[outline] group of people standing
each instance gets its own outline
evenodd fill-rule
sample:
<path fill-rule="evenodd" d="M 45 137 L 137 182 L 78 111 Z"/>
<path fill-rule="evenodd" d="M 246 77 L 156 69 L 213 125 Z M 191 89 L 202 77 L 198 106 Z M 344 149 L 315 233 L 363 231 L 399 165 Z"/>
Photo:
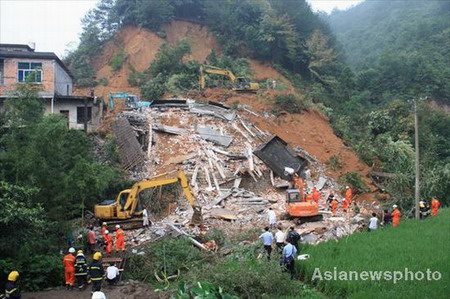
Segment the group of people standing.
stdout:
<path fill-rule="evenodd" d="M 110 256 L 113 246 L 113 237 L 107 228 L 107 223 L 103 222 L 101 231 L 102 239 L 105 249 L 106 254 Z M 119 251 L 124 252 L 125 250 L 125 238 L 124 232 L 120 225 L 116 225 L 115 239 L 116 247 L 116 251 L 119 252 Z"/>
<path fill-rule="evenodd" d="M 382 220 L 381 224 L 384 226 L 388 226 L 392 224 L 393 228 L 400 224 L 401 212 L 399 207 L 395 203 L 392 208 L 392 212 L 389 212 L 386 208 L 383 212 Z M 419 202 L 419 211 L 420 219 L 425 219 L 430 213 L 430 209 L 427 203 L 423 200 Z M 431 206 L 431 216 L 437 215 L 440 204 L 436 197 L 432 197 L 430 204 Z M 369 225 L 368 230 L 371 231 L 377 229 L 378 225 L 378 219 L 376 213 L 372 213 L 372 217 L 369 220 Z"/>
<path fill-rule="evenodd" d="M 344 199 L 341 204 L 341 205 L 343 212 L 347 212 L 352 202 L 353 195 L 352 190 L 349 186 L 346 186 L 345 198 Z M 336 214 L 339 203 L 333 192 L 330 192 L 330 193 L 327 199 L 327 203 L 332 212 L 332 216 L 336 216 Z"/>
<path fill-rule="evenodd" d="M 67 290 L 73 290 L 76 282 L 76 285 L 80 291 L 88 284 L 89 279 L 92 283 L 92 293 L 101 291 L 102 282 L 105 275 L 102 260 L 102 252 L 95 252 L 92 257 L 92 261 L 89 265 L 85 256 L 82 250 L 78 250 L 75 257 L 76 248 L 71 247 L 63 259 L 63 263 L 65 270 L 65 281 Z M 110 263 L 110 264 L 106 271 L 106 280 L 111 285 L 116 282 L 120 272 L 115 263 Z"/>
<path fill-rule="evenodd" d="M 275 239 L 275 244 L 278 252 L 280 255 L 280 264 L 284 267 L 286 271 L 289 271 L 291 275 L 291 279 L 294 279 L 295 275 L 295 257 L 299 249 L 298 243 L 300 240 L 300 235 L 296 232 L 294 227 L 290 227 L 290 228 L 287 234 L 285 234 L 280 226 L 277 228 L 277 232 L 275 234 L 275 238 L 270 229 L 268 225 L 263 233 L 258 237 L 263 241 L 264 249 L 267 255 L 267 259 L 270 260 L 273 248 L 272 247 Z"/>

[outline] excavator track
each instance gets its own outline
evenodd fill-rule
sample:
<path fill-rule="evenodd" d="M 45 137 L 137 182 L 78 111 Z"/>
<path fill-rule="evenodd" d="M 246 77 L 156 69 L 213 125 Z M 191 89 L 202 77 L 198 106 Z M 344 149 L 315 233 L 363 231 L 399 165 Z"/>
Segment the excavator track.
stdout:
<path fill-rule="evenodd" d="M 132 219 L 116 220 L 99 220 L 100 225 L 104 222 L 108 223 L 107 224 L 107 229 L 111 231 L 113 231 L 114 230 L 116 225 L 118 224 L 120 225 L 122 229 L 126 230 L 142 228 L 143 226 L 143 222 L 142 218 L 130 218 Z"/>
<path fill-rule="evenodd" d="M 296 220 L 298 223 L 299 224 L 310 222 L 322 221 L 321 220 L 323 219 L 323 215 L 321 214 L 317 215 L 315 215 L 306 217 L 296 218 Z"/>

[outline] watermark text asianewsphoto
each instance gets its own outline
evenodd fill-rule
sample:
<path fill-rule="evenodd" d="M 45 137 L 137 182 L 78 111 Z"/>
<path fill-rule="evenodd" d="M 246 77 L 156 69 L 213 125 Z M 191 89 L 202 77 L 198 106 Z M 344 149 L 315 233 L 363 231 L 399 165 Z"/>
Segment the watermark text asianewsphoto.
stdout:
<path fill-rule="evenodd" d="M 379 281 L 384 280 L 391 281 L 395 284 L 398 282 L 403 280 L 408 281 L 436 281 L 442 279 L 442 274 L 438 271 L 433 271 L 429 269 L 425 271 L 413 271 L 406 268 L 402 271 L 355 271 L 339 270 L 335 266 L 332 271 L 321 271 L 320 268 L 315 268 L 311 280 L 330 280 L 353 281 L 367 281 L 365 280 Z"/>

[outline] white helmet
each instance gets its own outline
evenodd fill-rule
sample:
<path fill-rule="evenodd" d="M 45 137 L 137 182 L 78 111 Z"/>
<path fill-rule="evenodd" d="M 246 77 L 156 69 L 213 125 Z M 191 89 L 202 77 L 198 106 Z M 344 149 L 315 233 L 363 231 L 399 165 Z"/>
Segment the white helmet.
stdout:
<path fill-rule="evenodd" d="M 393 206 L 394 209 L 398 207 L 395 203 Z"/>
<path fill-rule="evenodd" d="M 107 230 L 106 229 L 105 234 L 109 234 L 109 231 Z"/>
<path fill-rule="evenodd" d="M 69 253 L 75 253 L 75 248 L 71 247 L 70 249 L 69 247 Z"/>
<path fill-rule="evenodd" d="M 118 224 L 114 227 L 117 229 L 121 228 L 120 227 L 120 225 Z"/>
<path fill-rule="evenodd" d="M 349 189 L 349 186 L 347 184 L 346 189 Z"/>

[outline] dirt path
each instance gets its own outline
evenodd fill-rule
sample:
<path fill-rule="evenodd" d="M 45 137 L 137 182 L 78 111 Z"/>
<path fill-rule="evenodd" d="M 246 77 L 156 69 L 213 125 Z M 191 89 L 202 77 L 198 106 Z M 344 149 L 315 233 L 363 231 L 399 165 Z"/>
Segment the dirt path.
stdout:
<path fill-rule="evenodd" d="M 157 298 L 166 299 L 170 298 L 169 293 L 155 292 L 155 290 L 149 286 L 142 283 L 132 282 L 134 283 L 127 283 L 123 285 L 111 287 L 105 285 L 102 289 L 108 299 L 140 299 Z M 25 293 L 21 296 L 24 299 L 90 299 L 91 297 L 90 285 L 88 288 L 82 291 L 75 290 L 71 291 L 68 291 L 64 289 L 52 290 L 39 292 Z"/>

